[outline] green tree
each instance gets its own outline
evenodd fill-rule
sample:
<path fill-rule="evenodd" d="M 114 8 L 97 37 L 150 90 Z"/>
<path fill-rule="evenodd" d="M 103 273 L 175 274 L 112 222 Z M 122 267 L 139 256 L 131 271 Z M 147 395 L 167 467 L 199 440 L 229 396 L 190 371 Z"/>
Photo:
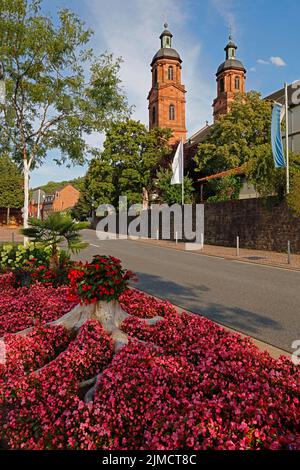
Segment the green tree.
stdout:
<path fill-rule="evenodd" d="M 165 169 L 161 168 L 157 173 L 156 186 L 159 199 L 160 203 L 165 203 L 171 205 L 176 203 L 181 204 L 182 200 L 182 189 L 181 184 L 171 185 L 172 171 L 169 167 Z M 185 175 L 184 180 L 184 200 L 185 204 L 193 202 L 193 196 L 194 188 L 192 179 Z"/>
<path fill-rule="evenodd" d="M 44 191 L 46 192 L 44 193 L 50 194 L 54 193 L 57 189 L 58 188 L 62 187 L 68 184 L 71 184 L 72 186 L 80 191 L 82 190 L 84 183 L 84 177 L 80 177 L 70 180 L 65 180 L 58 182 L 50 181 L 46 184 L 34 189 L 40 189 Z"/>
<path fill-rule="evenodd" d="M 210 197 L 208 197 L 207 201 L 212 202 L 223 201 L 227 200 L 238 199 L 242 184 L 240 177 L 235 175 L 230 175 L 223 178 L 213 180 L 209 181 L 210 188 L 215 195 Z"/>
<path fill-rule="evenodd" d="M 5 149 L 16 162 L 23 165 L 24 181 L 24 228 L 28 220 L 28 176 L 31 169 L 41 164 L 50 149 L 56 149 L 60 152 L 56 163 L 62 163 L 69 159 L 72 163 L 81 164 L 85 161 L 86 150 L 85 135 L 94 131 L 102 132 L 112 120 L 128 114 L 126 101 L 120 88 L 118 74 L 121 60 L 114 60 L 111 55 L 106 54 L 96 58 L 88 45 L 92 33 L 74 13 L 65 9 L 58 11 L 58 20 L 54 22 L 51 18 L 41 14 L 41 0 L 1 0 L 0 21 L 0 62 L 4 64 L 6 88 L 6 102 L 0 105 L 0 149 Z"/>
<path fill-rule="evenodd" d="M 29 227 L 21 229 L 22 234 L 29 238 L 34 242 L 45 247 L 50 247 L 51 251 L 50 260 L 50 268 L 54 269 L 58 269 L 59 265 L 59 256 L 58 247 L 62 242 L 66 242 L 68 250 L 73 253 L 77 252 L 86 247 L 86 243 L 83 242 L 80 233 L 80 231 L 89 225 L 84 222 L 77 223 L 73 221 L 71 217 L 58 212 L 53 212 L 49 217 L 44 220 L 29 218 Z"/>
<path fill-rule="evenodd" d="M 297 216 L 300 216 L 300 172 L 298 172 L 293 175 L 291 179 L 290 192 L 287 197 L 287 202 L 289 206 L 294 212 Z"/>
<path fill-rule="evenodd" d="M 9 224 L 10 218 L 10 208 L 18 208 L 22 207 L 23 201 L 23 181 L 21 173 L 16 164 L 12 162 L 8 155 L 4 153 L 0 157 L 0 207 L 3 207 L 7 209 L 7 224 Z"/>
<path fill-rule="evenodd" d="M 147 202 L 151 200 L 152 194 L 155 189 L 155 176 L 160 163 L 171 152 L 168 142 L 171 130 L 156 128 L 149 132 L 142 123 L 132 120 L 127 120 L 122 122 L 113 123 L 107 133 L 103 152 L 94 152 L 94 158 L 91 162 L 85 180 L 83 193 L 86 201 L 94 201 L 96 205 L 110 203 L 117 207 L 119 196 L 127 196 L 129 204 Z"/>
<path fill-rule="evenodd" d="M 271 130 L 272 103 L 262 99 L 259 93 L 252 91 L 244 94 L 238 94 L 232 104 L 230 113 L 222 117 L 214 126 L 208 138 L 205 142 L 199 145 L 195 160 L 197 167 L 197 171 L 206 176 L 237 167 L 242 166 L 249 181 L 254 184 L 258 192 L 265 195 L 270 194 L 282 194 L 285 186 L 285 169 L 275 169 L 272 154 L 270 129 Z M 292 167 L 295 160 L 291 160 Z"/>
<path fill-rule="evenodd" d="M 94 207 L 93 201 L 88 201 L 84 193 L 81 193 L 78 201 L 76 205 L 72 208 L 70 212 L 73 218 L 80 221 L 85 221 L 91 214 Z"/>

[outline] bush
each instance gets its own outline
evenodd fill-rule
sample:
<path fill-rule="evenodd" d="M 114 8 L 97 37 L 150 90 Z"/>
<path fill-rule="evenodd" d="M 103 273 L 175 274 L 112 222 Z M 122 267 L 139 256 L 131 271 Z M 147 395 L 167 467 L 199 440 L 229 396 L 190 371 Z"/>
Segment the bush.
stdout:
<path fill-rule="evenodd" d="M 132 272 L 124 269 L 121 264 L 120 260 L 111 256 L 105 256 L 95 255 L 91 263 L 80 264 L 70 271 L 68 276 L 73 293 L 76 298 L 80 299 L 82 303 L 88 304 L 98 301 L 105 301 L 118 300 L 120 294 L 127 289 L 129 280 L 135 278 Z"/>
<path fill-rule="evenodd" d="M 23 245 L 5 244 L 0 247 L 0 271 L 5 271 L 13 269 L 22 268 L 30 263 L 34 263 L 36 266 L 44 264 L 48 264 L 50 255 L 50 250 L 46 248 L 42 248 L 30 242 L 25 248 Z"/>

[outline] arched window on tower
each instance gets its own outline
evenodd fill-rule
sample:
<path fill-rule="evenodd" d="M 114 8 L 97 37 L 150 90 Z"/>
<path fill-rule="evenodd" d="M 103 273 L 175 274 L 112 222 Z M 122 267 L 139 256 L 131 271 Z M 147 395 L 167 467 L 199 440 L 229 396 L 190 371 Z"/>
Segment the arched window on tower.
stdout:
<path fill-rule="evenodd" d="M 235 88 L 236 90 L 240 90 L 240 78 L 241 77 L 237 76 L 235 78 Z"/>
<path fill-rule="evenodd" d="M 172 103 L 169 107 L 169 120 L 175 120 L 175 107 Z"/>
<path fill-rule="evenodd" d="M 157 77 L 158 79 L 157 74 L 157 68 L 155 68 L 154 73 L 154 85 L 158 84 L 157 83 Z"/>
<path fill-rule="evenodd" d="M 155 106 L 153 106 L 152 111 L 152 124 L 155 125 L 156 123 L 156 110 Z"/>
<path fill-rule="evenodd" d="M 169 66 L 168 69 L 168 80 L 174 80 L 174 70 L 173 66 Z"/>
<path fill-rule="evenodd" d="M 221 78 L 219 84 L 220 89 L 220 93 L 223 93 L 225 90 L 225 85 L 224 78 Z"/>

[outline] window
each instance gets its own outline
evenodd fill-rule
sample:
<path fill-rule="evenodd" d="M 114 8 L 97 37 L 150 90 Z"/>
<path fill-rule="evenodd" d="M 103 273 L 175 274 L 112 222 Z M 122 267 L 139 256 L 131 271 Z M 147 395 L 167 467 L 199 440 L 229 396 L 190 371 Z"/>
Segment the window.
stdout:
<path fill-rule="evenodd" d="M 175 120 L 175 107 L 172 103 L 169 107 L 169 120 Z"/>
<path fill-rule="evenodd" d="M 235 88 L 236 90 L 240 90 L 240 78 L 241 77 L 237 76 L 235 78 Z"/>
<path fill-rule="evenodd" d="M 155 105 L 152 109 L 152 124 L 154 125 L 156 122 L 156 110 Z"/>
<path fill-rule="evenodd" d="M 157 68 L 155 68 L 154 73 L 154 84 L 157 84 L 157 77 L 158 79 L 157 74 Z"/>
<path fill-rule="evenodd" d="M 174 71 L 173 66 L 169 66 L 168 69 L 168 80 L 174 80 Z"/>
<path fill-rule="evenodd" d="M 225 85 L 224 78 L 221 78 L 220 81 L 220 93 L 223 93 L 225 90 Z"/>

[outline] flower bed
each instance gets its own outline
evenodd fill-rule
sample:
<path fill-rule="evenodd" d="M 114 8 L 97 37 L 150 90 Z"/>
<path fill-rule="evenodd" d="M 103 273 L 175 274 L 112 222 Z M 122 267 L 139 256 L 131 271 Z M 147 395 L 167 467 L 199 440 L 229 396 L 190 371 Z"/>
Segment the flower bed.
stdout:
<path fill-rule="evenodd" d="M 13 275 L 8 275 L 0 276 L 0 338 L 5 333 L 13 333 L 27 328 L 32 326 L 38 322 L 44 323 L 55 320 L 72 309 L 77 302 L 69 299 L 70 291 L 70 287 L 60 287 L 56 289 L 50 286 L 47 287 L 39 284 L 35 284 L 29 288 L 25 287 L 19 288 L 13 288 Z"/>
<path fill-rule="evenodd" d="M 134 317 L 125 320 L 120 327 L 130 336 L 129 344 L 113 357 L 113 345 L 110 338 L 97 321 L 91 319 L 82 326 L 77 337 L 72 340 L 62 327 L 39 327 L 24 339 L 7 334 L 8 360 L 5 372 L 9 378 L 1 387 L 3 437 L 5 447 L 16 449 L 219 449 L 300 449 L 300 396 L 300 369 L 285 358 L 274 360 L 266 353 L 259 352 L 252 342 L 228 331 L 201 316 L 185 313 L 178 315 L 172 305 L 137 291 L 125 290 L 120 297 L 121 306 Z M 86 404 L 80 397 L 79 383 L 100 373 L 94 401 Z M 163 316 L 165 320 L 150 326 L 141 321 L 139 317 L 152 317 L 158 315 Z"/>

